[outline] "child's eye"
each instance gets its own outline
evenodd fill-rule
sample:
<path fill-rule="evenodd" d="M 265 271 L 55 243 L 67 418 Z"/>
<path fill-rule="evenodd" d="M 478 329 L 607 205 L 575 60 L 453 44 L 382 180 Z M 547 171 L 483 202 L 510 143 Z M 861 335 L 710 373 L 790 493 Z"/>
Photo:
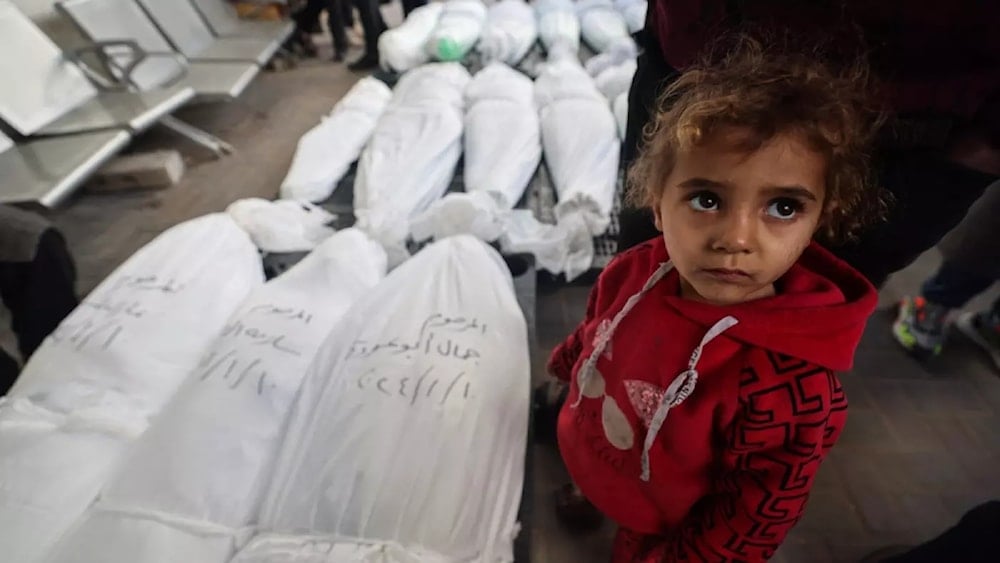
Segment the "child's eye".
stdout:
<path fill-rule="evenodd" d="M 708 211 L 713 211 L 718 210 L 720 199 L 718 196 L 711 192 L 700 192 L 693 195 L 689 200 L 689 204 L 694 210 L 703 212 Z"/>
<path fill-rule="evenodd" d="M 794 199 L 788 198 L 780 198 L 769 203 L 766 211 L 769 216 L 782 220 L 792 220 L 798 212 L 802 211 L 803 207 L 802 203 Z"/>

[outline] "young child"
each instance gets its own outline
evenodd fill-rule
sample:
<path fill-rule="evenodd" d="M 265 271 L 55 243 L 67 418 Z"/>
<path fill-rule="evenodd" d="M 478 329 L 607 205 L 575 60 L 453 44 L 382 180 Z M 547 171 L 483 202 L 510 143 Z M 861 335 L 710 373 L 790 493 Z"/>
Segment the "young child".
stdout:
<path fill-rule="evenodd" d="M 860 66 L 838 73 L 802 55 L 772 53 L 746 38 L 721 61 L 702 64 L 682 74 L 666 93 L 664 108 L 647 134 L 646 150 L 630 173 L 633 199 L 653 209 L 660 236 L 621 254 L 603 271 L 591 293 L 585 320 L 550 356 L 549 372 L 571 385 L 558 421 L 559 446 L 567 469 L 585 498 L 621 526 L 614 545 L 614 562 L 734 561 L 755 562 L 769 559 L 802 514 L 819 465 L 837 439 L 846 420 L 847 399 L 834 372 L 849 369 L 864 327 L 878 300 L 874 288 L 862 276 L 812 241 L 815 237 L 846 238 L 881 211 L 878 190 L 869 183 L 867 148 L 877 121 L 866 100 L 867 75 Z"/>

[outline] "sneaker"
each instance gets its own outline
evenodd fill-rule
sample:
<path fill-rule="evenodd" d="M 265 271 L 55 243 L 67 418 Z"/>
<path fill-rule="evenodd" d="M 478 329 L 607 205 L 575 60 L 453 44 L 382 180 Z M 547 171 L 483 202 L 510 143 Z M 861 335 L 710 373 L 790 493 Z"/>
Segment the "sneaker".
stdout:
<path fill-rule="evenodd" d="M 910 353 L 919 356 L 935 356 L 941 353 L 945 339 L 946 322 L 951 309 L 943 306 L 928 302 L 922 297 L 905 297 L 900 303 L 898 316 L 893 325 L 893 334 L 896 340 Z"/>
<path fill-rule="evenodd" d="M 1000 323 L 991 320 L 989 311 L 979 313 L 964 313 L 956 319 L 955 325 L 958 330 L 972 341 L 982 347 L 991 357 L 998 370 L 1000 370 Z"/>

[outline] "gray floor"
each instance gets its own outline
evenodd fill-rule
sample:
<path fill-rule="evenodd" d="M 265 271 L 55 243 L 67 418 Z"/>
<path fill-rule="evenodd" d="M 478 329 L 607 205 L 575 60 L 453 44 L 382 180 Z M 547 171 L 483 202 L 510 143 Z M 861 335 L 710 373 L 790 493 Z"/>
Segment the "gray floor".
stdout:
<path fill-rule="evenodd" d="M 806 517 L 781 549 L 777 562 L 855 562 L 862 554 L 884 544 L 913 542 L 937 533 L 977 502 L 1000 495 L 1000 379 L 979 351 L 958 340 L 940 360 L 922 366 L 901 353 L 889 339 L 887 313 L 880 313 L 872 319 L 858 355 L 858 369 L 843 376 L 852 403 L 850 421 L 843 438 L 823 468 Z M 183 111 L 180 116 L 232 142 L 239 152 L 217 161 L 166 132 L 154 131 L 141 140 L 140 148 L 180 148 L 190 167 L 180 184 L 166 191 L 105 196 L 81 194 L 51 216 L 69 238 L 80 270 L 79 290 L 87 292 L 141 245 L 172 224 L 206 213 L 221 210 L 240 197 L 273 197 L 289 163 L 297 138 L 319 120 L 357 79 L 341 65 L 315 61 L 288 72 L 263 74 L 238 104 L 206 106 Z M 535 562 L 575 562 L 606 561 L 613 529 L 609 523 L 598 533 L 576 538 L 562 529 L 553 517 L 551 495 L 566 477 L 553 447 L 535 445 L 532 555 Z M 538 375 L 548 350 L 566 335 L 582 315 L 588 287 L 540 287 L 537 305 L 537 344 L 532 357 Z M 932 252 L 891 282 L 882 295 L 885 306 L 912 289 L 933 270 L 938 259 Z"/>

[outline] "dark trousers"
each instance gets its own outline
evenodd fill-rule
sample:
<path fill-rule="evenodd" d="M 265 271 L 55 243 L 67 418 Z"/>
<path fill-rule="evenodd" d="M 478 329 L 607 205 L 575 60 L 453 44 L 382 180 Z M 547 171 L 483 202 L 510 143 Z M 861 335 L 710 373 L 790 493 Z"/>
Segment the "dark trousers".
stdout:
<path fill-rule="evenodd" d="M 358 12 L 365 37 L 365 56 L 378 57 L 378 38 L 387 28 L 382 17 L 378 0 L 353 0 L 354 6 Z"/>
<path fill-rule="evenodd" d="M 892 273 L 904 268 L 940 240 L 962 220 L 969 208 L 996 177 L 949 162 L 938 152 L 929 150 L 884 151 L 876 156 L 876 170 L 883 185 L 896 198 L 888 220 L 862 233 L 857 242 L 830 249 L 856 268 L 877 286 L 881 286 Z M 645 49 L 639 58 L 630 93 L 628 122 L 622 152 L 622 163 L 629 166 L 641 149 L 642 129 L 649 120 L 658 96 L 676 73 L 664 60 L 658 46 L 646 37 L 639 37 L 639 44 Z M 620 216 L 619 252 L 658 235 L 650 210 L 624 209 Z"/>
<path fill-rule="evenodd" d="M 20 354 L 26 361 L 44 340 L 78 304 L 75 292 L 75 268 L 62 236 L 54 230 L 48 230 L 40 238 L 34 259 L 29 262 L 0 262 L 0 294 L 12 317 L 12 329 L 17 337 Z M 16 361 L 0 350 L 0 394 L 6 393 L 18 376 L 19 369 Z"/>
<path fill-rule="evenodd" d="M 404 17 L 408 16 L 413 10 L 421 6 L 426 5 L 427 0 L 402 0 L 402 5 Z"/>
<path fill-rule="evenodd" d="M 918 546 L 904 554 L 886 559 L 881 563 L 938 563 L 951 562 L 974 563 L 996 563 L 1000 549 L 1000 501 L 991 501 L 975 508 L 964 515 L 958 524 L 934 539 Z"/>
<path fill-rule="evenodd" d="M 990 288 L 997 280 L 980 274 L 966 271 L 953 263 L 945 261 L 934 275 L 923 283 L 921 294 L 930 302 L 950 308 L 961 308 L 974 297 Z M 993 315 L 1000 319 L 1000 297 L 994 303 L 992 309 Z"/>
<path fill-rule="evenodd" d="M 335 52 L 342 53 L 347 51 L 348 45 L 346 30 L 347 21 L 345 17 L 345 5 L 349 6 L 346 0 L 309 0 L 304 8 L 295 14 L 294 19 L 298 32 L 310 33 L 318 28 L 320 15 L 325 10 L 327 14 L 327 22 L 332 38 Z"/>

